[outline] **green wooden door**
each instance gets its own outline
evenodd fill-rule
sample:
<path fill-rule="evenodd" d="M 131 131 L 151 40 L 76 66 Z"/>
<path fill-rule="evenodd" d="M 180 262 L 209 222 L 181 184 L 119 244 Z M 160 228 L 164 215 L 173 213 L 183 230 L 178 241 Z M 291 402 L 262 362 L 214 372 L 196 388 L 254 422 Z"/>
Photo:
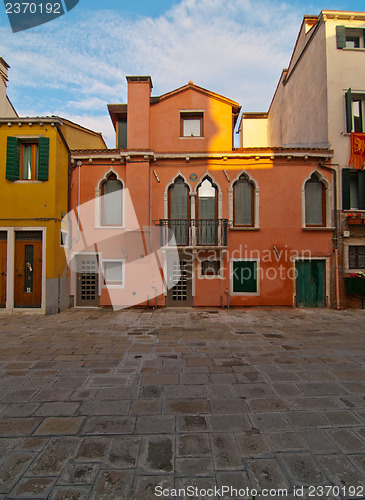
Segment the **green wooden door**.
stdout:
<path fill-rule="evenodd" d="M 311 260 L 309 261 L 297 261 L 296 265 L 297 273 L 296 289 L 297 301 L 297 307 L 325 307 L 325 260 Z"/>

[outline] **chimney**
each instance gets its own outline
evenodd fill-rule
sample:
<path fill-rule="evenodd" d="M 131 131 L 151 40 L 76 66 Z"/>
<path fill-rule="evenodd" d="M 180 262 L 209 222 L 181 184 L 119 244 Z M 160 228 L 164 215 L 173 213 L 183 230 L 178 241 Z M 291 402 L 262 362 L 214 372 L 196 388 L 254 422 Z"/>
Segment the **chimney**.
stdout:
<path fill-rule="evenodd" d="M 10 101 L 7 96 L 8 69 L 10 68 L 4 59 L 0 55 L 0 117 L 16 117 L 17 115 Z"/>
<path fill-rule="evenodd" d="M 127 76 L 126 78 L 128 83 L 127 140 L 127 149 L 135 149 L 148 150 L 150 147 L 150 99 L 152 86 L 152 81 L 150 76 Z"/>

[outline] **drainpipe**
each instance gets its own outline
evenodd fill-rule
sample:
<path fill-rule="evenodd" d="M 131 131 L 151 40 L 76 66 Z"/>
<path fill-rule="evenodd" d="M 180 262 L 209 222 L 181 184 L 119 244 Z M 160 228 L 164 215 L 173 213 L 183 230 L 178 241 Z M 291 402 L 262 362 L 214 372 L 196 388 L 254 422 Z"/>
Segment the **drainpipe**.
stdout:
<path fill-rule="evenodd" d="M 335 278 L 336 300 L 336 306 L 339 311 L 341 308 L 340 303 L 339 280 L 339 268 L 338 245 L 338 222 L 337 191 L 337 170 L 324 164 L 319 162 L 320 167 L 327 170 L 331 172 L 333 176 L 334 196 L 334 210 L 335 214 L 334 223 L 333 244 L 335 260 Z M 339 167 L 341 166 L 338 164 L 331 164 Z"/>

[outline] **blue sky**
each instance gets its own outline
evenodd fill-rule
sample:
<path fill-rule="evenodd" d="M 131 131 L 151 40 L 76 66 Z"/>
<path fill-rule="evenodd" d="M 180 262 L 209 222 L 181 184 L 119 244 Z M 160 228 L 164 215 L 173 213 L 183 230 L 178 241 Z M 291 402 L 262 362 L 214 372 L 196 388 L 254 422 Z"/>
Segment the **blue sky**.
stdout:
<path fill-rule="evenodd" d="M 151 75 L 154 84 L 153 95 L 158 95 L 185 84 L 190 80 L 199 85 L 238 101 L 245 111 L 266 111 L 269 105 L 282 69 L 287 66 L 303 16 L 307 14 L 319 14 L 322 9 L 364 11 L 364 1 L 356 0 L 338 1 L 260 0 L 146 0 L 134 2 L 130 0 L 80 0 L 78 5 L 67 14 L 46 24 L 22 32 L 12 33 L 5 11 L 4 2 L 0 3 L 0 55 L 10 64 L 8 94 L 20 116 L 60 115 L 103 133 L 110 148 L 115 146 L 114 133 L 106 107 L 107 103 L 126 102 L 126 75 L 140 74 Z"/>

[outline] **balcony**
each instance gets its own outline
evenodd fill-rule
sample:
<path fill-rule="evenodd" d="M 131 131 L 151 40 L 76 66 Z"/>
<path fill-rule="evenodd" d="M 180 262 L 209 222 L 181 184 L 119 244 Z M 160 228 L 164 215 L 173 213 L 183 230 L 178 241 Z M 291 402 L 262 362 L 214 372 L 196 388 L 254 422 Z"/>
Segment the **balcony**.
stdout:
<path fill-rule="evenodd" d="M 207 246 L 216 247 L 227 246 L 227 237 L 228 219 L 160 219 L 154 223 L 161 228 L 160 238 L 161 242 L 161 246 L 168 246 L 171 238 L 171 234 L 169 230 L 173 231 L 177 245 L 186 247 Z"/>

